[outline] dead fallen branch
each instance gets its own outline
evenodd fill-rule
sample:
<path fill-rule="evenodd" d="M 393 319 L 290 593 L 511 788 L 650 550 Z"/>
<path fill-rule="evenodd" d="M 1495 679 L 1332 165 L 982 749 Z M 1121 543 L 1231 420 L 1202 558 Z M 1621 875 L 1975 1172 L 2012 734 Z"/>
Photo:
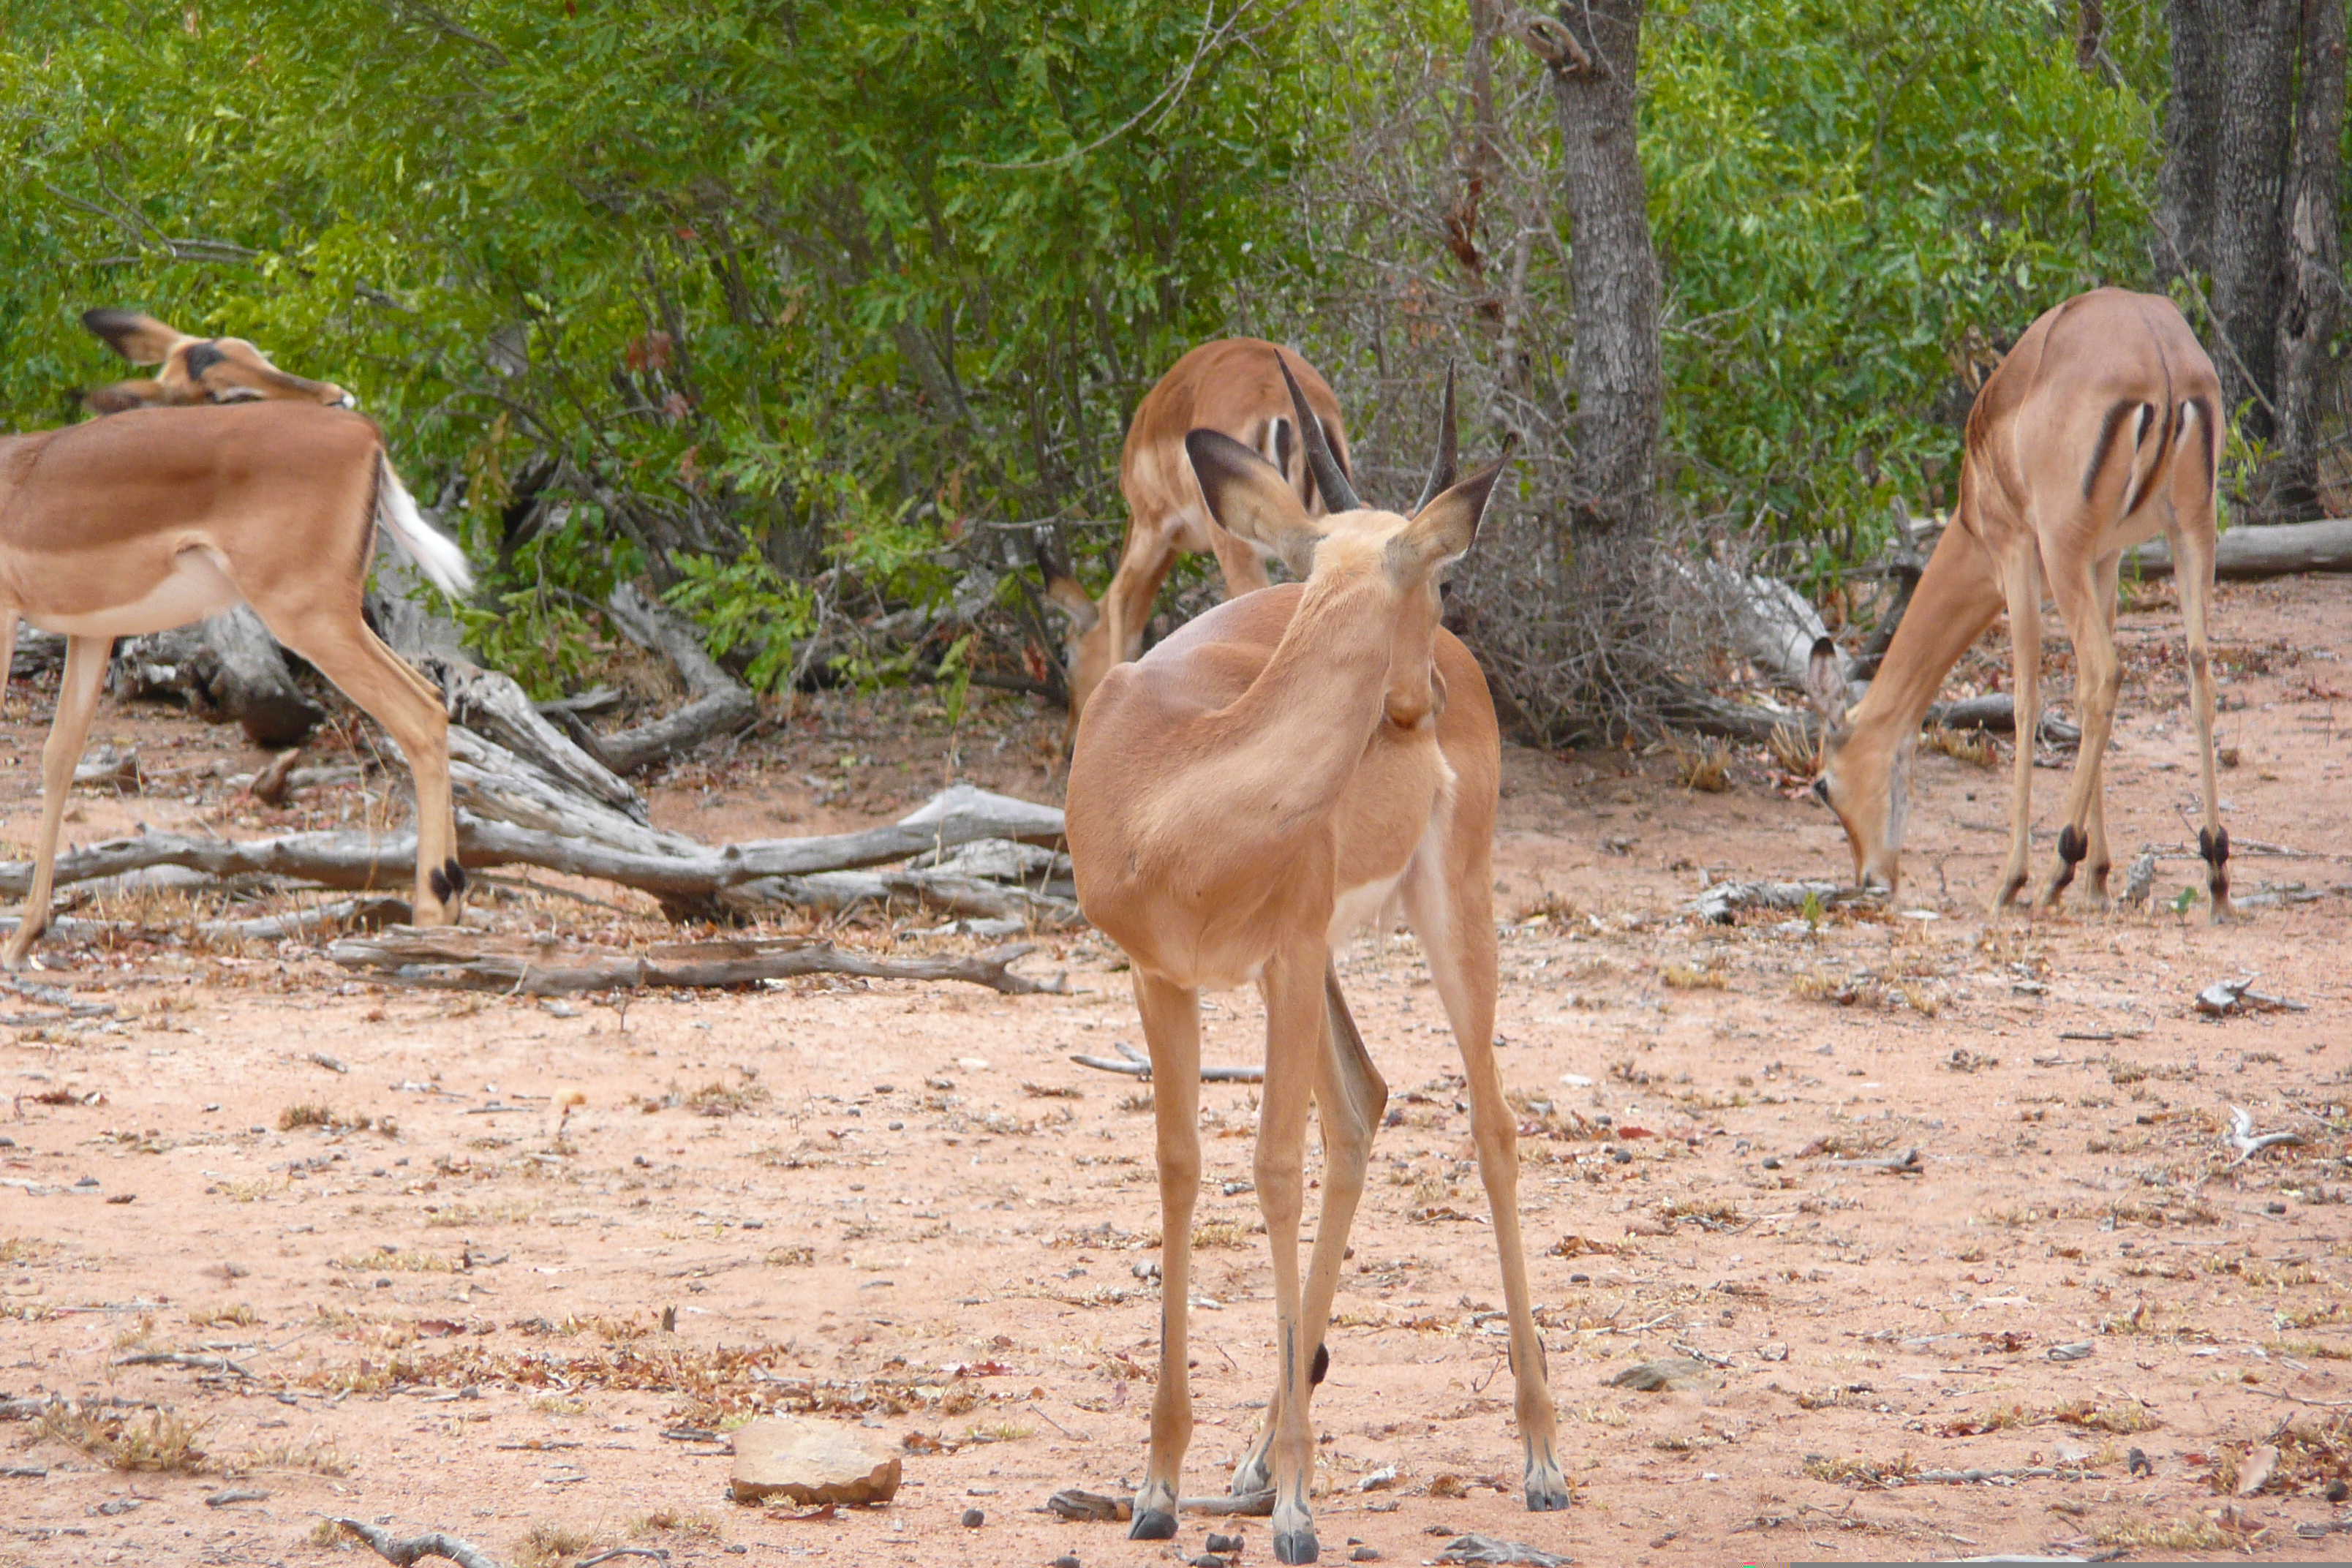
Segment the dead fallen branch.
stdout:
<path fill-rule="evenodd" d="M 1058 1517 L 1074 1521 L 1106 1522 L 1129 1521 L 1132 1513 L 1132 1495 L 1095 1494 L 1079 1489 L 1065 1489 L 1049 1497 L 1046 1507 Z M 1179 1499 L 1178 1512 L 1226 1517 L 1270 1517 L 1274 1495 L 1271 1489 L 1241 1495 L 1219 1494 Z"/>
<path fill-rule="evenodd" d="M 1854 888 L 1842 888 L 1832 882 L 1726 882 L 1717 883 L 1703 890 L 1686 909 L 1712 923 L 1731 924 L 1738 910 L 1803 910 L 1810 900 L 1816 908 L 1823 910 L 1841 905 L 1878 901 L 1880 895 Z"/>
<path fill-rule="evenodd" d="M 1775 731 L 1785 728 L 1801 731 L 1810 742 L 1819 741 L 1820 718 L 1808 710 L 1744 704 L 1694 689 L 1686 689 L 1661 707 L 1661 715 L 1671 723 L 1706 734 L 1755 742 L 1768 742 Z M 1923 728 L 1939 726 L 1948 730 L 1978 730 L 2013 734 L 2015 724 L 2013 705 L 2008 693 L 1994 694 L 1933 704 L 1922 721 Z M 2044 712 L 2040 721 L 2041 740 L 2058 746 L 2079 743 L 2079 728 Z"/>
<path fill-rule="evenodd" d="M 842 951 L 827 942 L 803 938 L 726 940 L 656 946 L 638 954 L 569 942 L 487 935 L 461 927 L 398 927 L 367 936 L 346 938 L 331 945 L 326 956 L 349 970 L 378 972 L 401 982 L 433 988 L 497 990 L 541 996 L 583 991 L 659 987 L 735 987 L 815 973 L 838 973 L 879 979 L 951 980 L 973 983 L 1009 994 L 1060 993 L 1061 982 L 1044 983 L 1011 972 L 1008 965 L 1034 951 L 1034 944 L 1013 943 L 964 957 L 885 959 Z"/>
<path fill-rule="evenodd" d="M 622 584 L 604 606 L 613 622 L 634 641 L 667 658 L 688 688 L 692 700 L 674 713 L 610 736 L 587 736 L 593 750 L 615 773 L 629 773 L 685 752 L 709 736 L 743 728 L 758 717 L 756 698 L 710 658 L 694 630 L 659 605 L 645 600 L 633 584 Z M 574 737 L 587 730 L 583 722 Z"/>
<path fill-rule="evenodd" d="M 2308 1012 L 2308 1005 L 2252 990 L 2254 976 L 2243 980 L 2218 982 L 2200 990 L 2194 1003 L 2199 1012 L 2216 1017 L 2252 1013 L 2278 1011 Z"/>
<path fill-rule="evenodd" d="M 1148 1057 L 1124 1042 L 1115 1042 L 1115 1048 L 1121 1054 L 1117 1059 L 1074 1053 L 1069 1059 L 1082 1066 L 1148 1080 L 1151 1078 L 1151 1066 Z M 1261 1066 L 1220 1067 L 1202 1066 L 1200 1076 L 1203 1082 L 1263 1082 L 1265 1068 Z"/>
<path fill-rule="evenodd" d="M 2220 536 L 2214 573 L 2218 578 L 2245 580 L 2307 573 L 2352 573 L 2352 520 L 2333 519 L 2302 523 L 2237 527 Z M 2174 566 L 2168 548 L 2163 541 L 2153 541 L 2126 552 L 2123 571 L 2147 578 L 2170 575 Z"/>
<path fill-rule="evenodd" d="M 898 823 L 852 834 L 755 841 L 716 848 L 696 846 L 693 854 L 664 854 L 458 813 L 460 853 L 466 865 L 481 868 L 514 863 L 608 880 L 646 891 L 672 907 L 705 904 L 730 891 L 772 880 L 777 901 L 791 889 L 783 880 L 905 860 L 923 852 L 992 837 L 1051 846 L 1062 836 L 1059 810 L 957 785 Z M 214 878 L 267 874 L 352 891 L 405 885 L 414 875 L 415 835 L 338 831 L 240 841 L 152 832 L 88 847 L 58 857 L 58 887 L 159 866 L 181 866 Z M 30 861 L 0 862 L 0 893 L 21 897 L 30 885 Z M 755 901 L 739 891 L 737 902 Z"/>
<path fill-rule="evenodd" d="M 1833 1167 L 1874 1170 L 1898 1175 L 1915 1175 L 1924 1173 L 1924 1165 L 1917 1149 L 1912 1148 L 1899 1154 L 1883 1158 L 1832 1158 L 1830 1163 Z"/>
<path fill-rule="evenodd" d="M 2301 1144 L 2301 1136 L 2290 1130 L 2259 1135 L 2254 1132 L 2252 1114 L 2242 1107 L 2232 1106 L 2227 1142 L 2237 1153 L 2231 1166 L 2243 1164 L 2265 1148 L 2286 1144 Z"/>
<path fill-rule="evenodd" d="M 331 1521 L 370 1546 L 383 1558 L 401 1568 L 410 1568 L 423 1558 L 440 1557 L 460 1564 L 460 1568 L 501 1568 L 496 1560 L 468 1542 L 437 1531 L 405 1538 L 394 1537 L 387 1531 L 349 1517 L 337 1517 Z"/>
<path fill-rule="evenodd" d="M 196 623 L 127 640 L 114 662 L 112 678 L 118 694 L 136 698 L 178 697 L 199 716 L 215 722 L 236 721 L 254 743 L 272 751 L 299 742 L 324 715 L 296 687 L 281 649 L 249 605 L 240 605 Z"/>

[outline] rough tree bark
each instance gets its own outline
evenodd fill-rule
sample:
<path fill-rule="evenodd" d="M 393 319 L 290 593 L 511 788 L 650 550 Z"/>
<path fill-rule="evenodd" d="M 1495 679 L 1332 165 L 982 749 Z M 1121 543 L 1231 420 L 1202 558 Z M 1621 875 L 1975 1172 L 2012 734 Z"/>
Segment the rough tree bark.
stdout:
<path fill-rule="evenodd" d="M 2277 321 L 2282 292 L 2280 212 L 2293 128 L 2294 79 L 2300 8 L 2297 0 L 2245 0 L 2228 19 L 2213 198 L 2210 301 L 2220 342 L 2214 356 L 2228 410 L 2248 404 L 2243 425 L 2249 436 L 2268 438 L 2273 432 Z"/>
<path fill-rule="evenodd" d="M 1646 189 L 1638 154 L 1636 74 L 1643 0 L 1577 0 L 1554 16 L 1534 16 L 1526 23 L 1525 39 L 1549 68 L 1562 142 L 1565 198 L 1572 232 L 1573 375 L 1577 400 L 1571 527 L 1586 534 L 1644 530 L 1654 516 L 1654 471 L 1662 407 L 1657 269 L 1646 213 Z"/>
<path fill-rule="evenodd" d="M 2189 273 L 2202 274 L 2209 269 L 2224 45 L 2220 0 L 2168 0 L 2166 8 L 2170 37 L 2171 91 L 2164 120 L 2165 156 L 2160 173 L 2153 257 L 2157 277 L 2166 282 Z"/>
<path fill-rule="evenodd" d="M 2266 478 L 2270 510 L 2284 517 L 2314 517 L 2319 510 L 2317 458 L 2319 428 L 2333 378 L 2326 353 L 2340 320 L 2341 280 L 2338 201 L 2341 163 L 2340 143 L 2346 103 L 2346 15 L 2344 0 L 2303 0 L 2299 26 L 2302 66 L 2293 159 L 2282 207 L 2283 293 L 2276 333 L 2275 462 Z"/>

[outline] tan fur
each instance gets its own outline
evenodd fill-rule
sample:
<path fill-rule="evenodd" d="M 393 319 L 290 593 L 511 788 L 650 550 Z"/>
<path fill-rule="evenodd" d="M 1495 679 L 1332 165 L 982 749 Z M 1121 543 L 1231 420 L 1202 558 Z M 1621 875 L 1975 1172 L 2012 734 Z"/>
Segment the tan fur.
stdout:
<path fill-rule="evenodd" d="M 1136 658 L 1158 595 L 1179 553 L 1213 553 L 1219 562 L 1228 599 L 1268 585 L 1269 578 L 1256 550 L 1220 525 L 1206 507 L 1182 446 L 1190 430 L 1218 430 L 1268 457 L 1272 420 L 1297 421 L 1276 364 L 1277 353 L 1287 363 L 1328 431 L 1334 452 L 1344 468 L 1348 461 L 1346 432 L 1336 398 L 1321 376 L 1297 353 L 1260 340 L 1238 338 L 1213 341 L 1185 353 L 1142 400 L 1130 425 L 1121 459 L 1120 486 L 1131 516 L 1118 566 L 1099 606 L 1067 575 L 1049 579 L 1049 593 L 1073 617 L 1066 660 L 1070 693 L 1070 731 L 1074 735 L 1084 707 L 1111 666 Z M 1324 498 L 1313 494 L 1300 438 L 1293 428 L 1287 479 L 1313 516 L 1324 514 Z"/>
<path fill-rule="evenodd" d="M 1309 580 L 1241 596 L 1192 621 L 1140 659 L 1108 670 L 1079 722 L 1066 795 L 1069 846 L 1084 912 L 1126 951 L 1152 1061 L 1162 1214 L 1162 1363 L 1152 1413 L 1150 1461 L 1134 1509 L 1139 1537 L 1170 1531 L 1192 1422 L 1187 1372 L 1189 1241 L 1198 1183 L 1199 991 L 1255 984 L 1267 1005 L 1266 1071 L 1255 1169 L 1275 1270 L 1279 1374 L 1261 1440 L 1234 1476 L 1236 1492 L 1274 1485 L 1276 1561 L 1311 1561 L 1309 1388 L 1386 1089 L 1355 1033 L 1333 970 L 1333 950 L 1394 890 L 1419 938 L 1465 1059 L 1475 1142 L 1501 1258 L 1530 1507 L 1565 1507 L 1567 1497 L 1517 1225 L 1516 1131 L 1493 1056 L 1496 952 L 1490 897 L 1500 748 L 1494 709 L 1478 663 L 1438 622 L 1437 571 L 1468 545 L 1495 471 L 1446 490 L 1412 520 L 1366 509 L 1317 522 L 1281 475 L 1237 452 L 1234 472 L 1205 485 L 1225 527 L 1276 551 L 1312 549 Z M 1327 1152 L 1323 1206 L 1307 1279 L 1297 1268 L 1306 1126 L 1310 1101 L 1319 1109 Z"/>
<path fill-rule="evenodd" d="M 17 616 L 69 635 L 65 678 L 43 762 L 44 810 L 24 920 L 0 955 L 0 965 L 18 969 L 47 921 L 56 846 L 73 768 L 86 741 L 112 638 L 194 620 L 243 598 L 280 642 L 312 663 L 389 731 L 415 773 L 419 846 L 415 916 L 424 925 L 455 918 L 456 892 L 445 900 L 431 884 L 457 864 L 442 694 L 376 638 L 361 616 L 379 483 L 389 472 L 376 427 L 357 415 L 291 401 L 243 406 L 152 409 L 0 441 L 0 673 L 8 668 Z"/>
<path fill-rule="evenodd" d="M 2105 906 L 2111 862 L 2105 827 L 2103 765 L 2121 680 L 2113 632 L 2121 552 L 2161 533 L 2170 541 L 2186 628 L 2208 837 L 2222 847 L 2208 867 L 2214 920 L 2230 916 L 2225 841 L 2217 804 L 2208 628 L 2216 537 L 2214 480 L 2220 438 L 2220 389 L 2212 365 L 2178 310 L 2165 298 L 2105 288 L 2071 299 L 2037 319 L 1982 386 L 1968 420 L 1958 508 L 1918 584 L 1878 675 L 1849 721 L 1843 712 L 1842 679 L 1832 667 L 1817 671 L 1816 696 L 1828 721 L 1820 784 L 1848 834 L 1859 880 L 1893 889 L 1898 878 L 1901 769 L 1905 754 L 1948 669 L 2005 608 L 2011 626 L 2016 737 L 2011 850 L 1991 904 L 2005 908 L 2021 892 L 2029 877 L 2032 741 L 2039 721 L 2041 604 L 2046 587 L 2074 645 L 2082 743 L 2059 825 L 2085 851 L 2092 902 Z M 2055 905 L 2074 868 L 2060 856 L 2036 900 L 2039 908 Z"/>
<path fill-rule="evenodd" d="M 278 369 L 252 342 L 237 338 L 196 339 L 149 316 L 113 310 L 91 310 L 84 314 L 84 324 L 130 363 L 161 366 L 152 378 L 120 382 L 85 393 L 83 402 L 94 414 L 116 414 L 144 406 L 181 406 L 256 400 L 292 400 L 338 407 L 355 407 L 353 396 L 335 384 L 310 380 Z"/>

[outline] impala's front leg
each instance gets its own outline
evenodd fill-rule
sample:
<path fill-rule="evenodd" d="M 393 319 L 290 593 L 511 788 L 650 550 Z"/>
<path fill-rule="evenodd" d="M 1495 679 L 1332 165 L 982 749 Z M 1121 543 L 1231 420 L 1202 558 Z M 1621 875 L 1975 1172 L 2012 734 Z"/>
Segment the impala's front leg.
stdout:
<path fill-rule="evenodd" d="M 1130 1540 L 1167 1540 L 1174 1537 L 1181 1467 L 1193 1426 L 1189 1384 L 1188 1312 L 1191 1238 L 1201 1170 L 1198 1125 L 1200 1068 L 1197 994 L 1149 975 L 1139 966 L 1132 971 L 1133 986 L 1150 1056 L 1162 1220 L 1161 1363 L 1151 1412 L 1150 1438 L 1145 1481 L 1134 1499 Z"/>
<path fill-rule="evenodd" d="M 2115 591 L 2115 562 L 2081 563 L 2074 570 L 2053 574 L 2052 587 L 2061 615 L 2072 637 L 2077 668 L 2077 717 L 2082 730 L 2075 766 L 2062 814 L 2056 860 L 2040 901 L 2042 907 L 2054 909 L 2082 862 L 2094 852 L 2092 902 L 2105 908 L 2107 866 L 2103 819 L 2097 811 L 2103 790 L 2103 763 L 2121 682 L 2120 665 L 2099 602 L 2102 587 L 2111 604 Z"/>
<path fill-rule="evenodd" d="M 91 726 L 112 644 L 112 638 L 70 636 L 53 725 L 43 752 L 43 815 L 36 848 L 34 873 L 17 929 L 0 955 L 0 967 L 12 972 L 24 969 L 30 947 L 47 925 L 53 885 L 55 855 L 64 810 L 69 797 L 72 777 Z"/>
<path fill-rule="evenodd" d="M 1304 1318 L 1297 1247 L 1303 1205 L 1305 1128 L 1323 1043 L 1324 975 L 1329 959 L 1319 942 L 1277 955 L 1267 963 L 1262 984 L 1267 1012 L 1267 1053 L 1255 1174 L 1272 1257 L 1276 1312 L 1277 1390 L 1274 1403 L 1271 1452 L 1275 1497 L 1271 1521 L 1276 1560 L 1284 1564 L 1313 1563 L 1319 1553 L 1308 1499 L 1314 1456 L 1308 1410 L 1314 1360 L 1322 1340 L 1322 1324 L 1310 1325 Z"/>

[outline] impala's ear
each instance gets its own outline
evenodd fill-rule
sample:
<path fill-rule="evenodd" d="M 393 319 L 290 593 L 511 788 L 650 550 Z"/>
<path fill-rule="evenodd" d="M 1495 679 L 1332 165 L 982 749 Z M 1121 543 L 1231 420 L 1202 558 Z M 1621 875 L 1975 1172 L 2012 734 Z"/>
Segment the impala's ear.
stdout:
<path fill-rule="evenodd" d="M 1806 679 L 1807 690 L 1825 726 L 1832 730 L 1843 722 L 1846 709 L 1846 683 L 1843 662 L 1832 637 L 1817 637 L 1811 651 Z"/>
<path fill-rule="evenodd" d="M 1298 496 L 1280 472 L 1247 446 L 1213 430 L 1194 429 L 1186 436 L 1184 445 L 1209 510 L 1218 523 L 1239 537 L 1276 551 L 1297 576 L 1303 578 L 1311 571 L 1314 550 L 1322 534 L 1307 516 Z"/>
<path fill-rule="evenodd" d="M 165 402 L 164 389 L 152 378 L 116 383 L 89 390 L 81 394 L 81 403 L 90 413 L 104 416 Z"/>
<path fill-rule="evenodd" d="M 161 363 L 175 345 L 188 340 L 186 335 L 148 316 L 122 310 L 100 309 L 86 311 L 81 319 L 85 327 L 129 362 L 140 364 Z"/>
<path fill-rule="evenodd" d="M 1424 505 L 1390 546 L 1391 563 L 1409 573 L 1424 575 L 1467 552 L 1471 546 L 1494 488 L 1508 458 L 1444 490 Z"/>

